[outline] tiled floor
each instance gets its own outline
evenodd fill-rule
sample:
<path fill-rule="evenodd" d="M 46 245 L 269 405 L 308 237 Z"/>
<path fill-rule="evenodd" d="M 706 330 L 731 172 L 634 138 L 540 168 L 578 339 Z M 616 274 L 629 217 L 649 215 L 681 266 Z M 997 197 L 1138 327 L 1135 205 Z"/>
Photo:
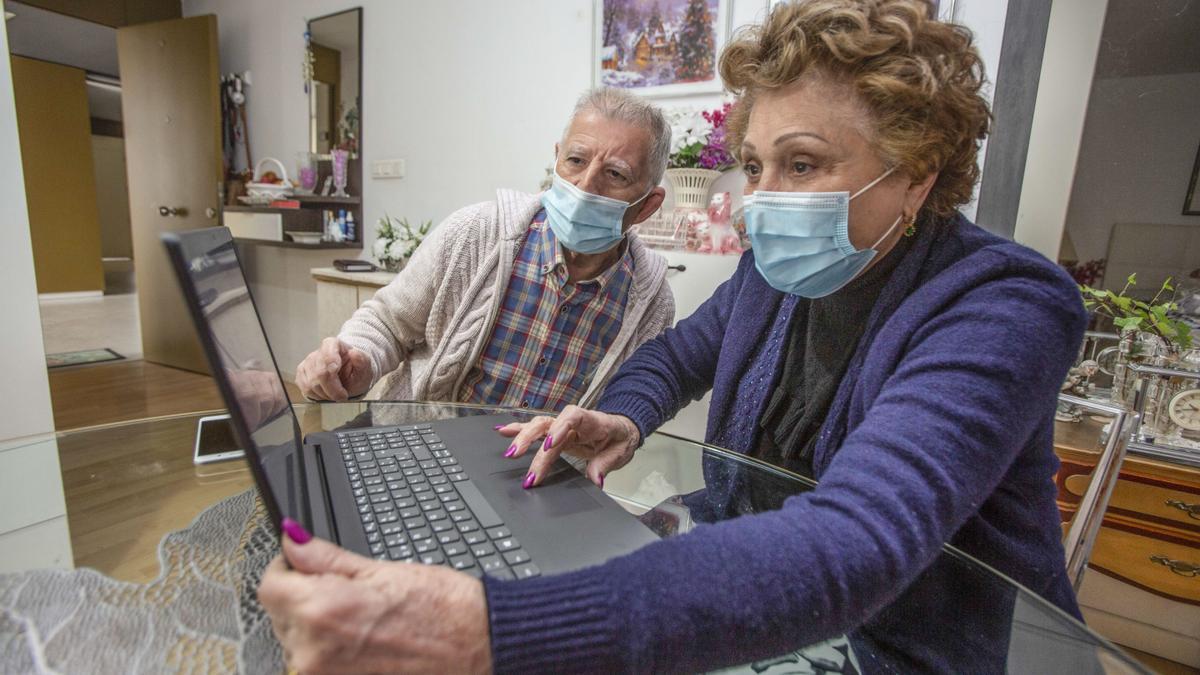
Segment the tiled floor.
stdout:
<path fill-rule="evenodd" d="M 48 354 L 90 349 L 110 348 L 128 359 L 141 358 L 142 350 L 136 293 L 118 295 L 107 295 L 95 298 L 42 300 L 40 303 L 45 350 Z"/>

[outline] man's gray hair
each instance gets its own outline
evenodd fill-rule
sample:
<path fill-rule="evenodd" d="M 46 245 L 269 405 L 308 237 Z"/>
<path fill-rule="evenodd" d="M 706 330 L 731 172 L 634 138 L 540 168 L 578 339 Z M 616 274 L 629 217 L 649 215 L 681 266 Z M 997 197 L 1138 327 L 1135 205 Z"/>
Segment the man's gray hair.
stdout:
<path fill-rule="evenodd" d="M 595 112 L 606 118 L 646 129 L 651 137 L 651 146 L 648 153 L 646 167 L 650 180 L 650 186 L 657 186 L 661 181 L 667 165 L 671 144 L 671 128 L 661 110 L 656 106 L 635 95 L 619 89 L 599 87 L 587 91 L 578 100 L 563 135 L 564 142 L 573 121 L 582 113 Z"/>

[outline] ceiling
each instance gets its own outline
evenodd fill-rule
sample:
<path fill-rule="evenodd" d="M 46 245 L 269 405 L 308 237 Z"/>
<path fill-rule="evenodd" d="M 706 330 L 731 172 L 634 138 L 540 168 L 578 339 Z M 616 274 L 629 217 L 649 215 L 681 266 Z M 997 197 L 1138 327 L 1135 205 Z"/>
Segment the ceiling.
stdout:
<path fill-rule="evenodd" d="M 1109 0 L 1095 75 L 1097 79 L 1123 77 L 1132 77 L 1200 72 L 1200 0 Z"/>
<path fill-rule="evenodd" d="M 6 0 L 4 4 L 7 11 L 16 15 L 7 21 L 9 47 L 12 54 L 73 66 L 91 72 L 116 77 L 118 72 L 116 29 L 111 27 L 44 10 L 17 2 Z"/>
<path fill-rule="evenodd" d="M 6 0 L 4 9 L 16 15 L 7 21 L 8 38 L 11 54 L 72 66 L 94 74 L 104 75 L 108 84 L 88 83 L 89 110 L 92 117 L 118 121 L 122 120 L 120 94 L 117 77 L 118 71 L 116 29 L 23 4 Z"/>

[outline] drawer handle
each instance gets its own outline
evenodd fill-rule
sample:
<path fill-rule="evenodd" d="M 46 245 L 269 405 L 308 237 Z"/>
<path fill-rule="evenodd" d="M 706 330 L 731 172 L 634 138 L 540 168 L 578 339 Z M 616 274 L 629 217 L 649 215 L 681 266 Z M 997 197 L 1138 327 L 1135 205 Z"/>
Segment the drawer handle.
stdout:
<path fill-rule="evenodd" d="M 682 264 L 676 265 L 668 265 L 667 270 L 674 270 L 682 273 L 686 271 L 686 265 Z"/>
<path fill-rule="evenodd" d="M 1200 520 L 1200 503 L 1193 504 L 1189 504 L 1179 500 L 1173 499 L 1168 499 L 1165 504 L 1183 511 L 1188 514 L 1190 518 Z"/>
<path fill-rule="evenodd" d="M 1189 563 L 1171 559 L 1163 555 L 1153 555 L 1149 557 L 1152 562 L 1163 565 L 1175 573 L 1187 577 L 1195 577 L 1200 576 L 1200 564 Z"/>

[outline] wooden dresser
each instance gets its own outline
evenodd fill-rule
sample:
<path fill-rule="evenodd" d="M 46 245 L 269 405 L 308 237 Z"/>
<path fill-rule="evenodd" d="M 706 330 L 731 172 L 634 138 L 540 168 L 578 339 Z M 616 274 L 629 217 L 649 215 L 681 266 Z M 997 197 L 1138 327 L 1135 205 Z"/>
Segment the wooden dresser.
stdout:
<path fill-rule="evenodd" d="M 1130 453 L 1126 458 L 1092 553 L 1079 598 L 1089 625 L 1116 642 L 1200 668 L 1200 469 Z M 1060 509 L 1065 529 L 1088 485 L 1102 447 L 1098 442 L 1102 423 L 1086 418 L 1078 424 L 1056 422 L 1055 448 L 1062 464 L 1057 476 Z"/>
<path fill-rule="evenodd" d="M 317 306 L 318 334 L 321 339 L 337 335 L 342 325 L 362 303 L 371 298 L 378 289 L 388 284 L 397 274 L 390 272 L 347 273 L 328 266 L 328 268 L 312 268 L 310 272 L 317 285 Z"/>

